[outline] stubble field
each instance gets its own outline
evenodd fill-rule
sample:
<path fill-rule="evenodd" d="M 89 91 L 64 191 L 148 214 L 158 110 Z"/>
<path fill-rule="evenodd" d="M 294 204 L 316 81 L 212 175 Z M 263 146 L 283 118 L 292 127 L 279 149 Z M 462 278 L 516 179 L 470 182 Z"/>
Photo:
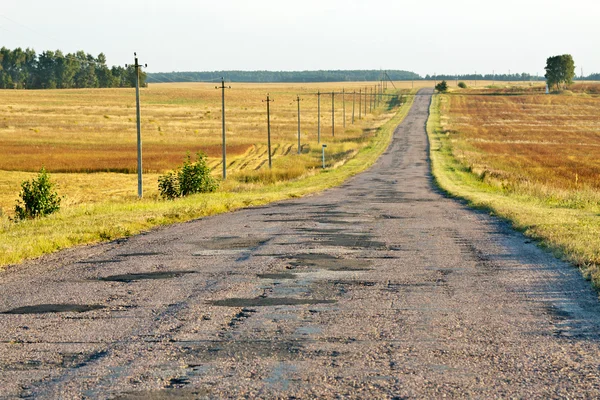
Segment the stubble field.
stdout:
<path fill-rule="evenodd" d="M 1 91 L 5 103 L 0 109 L 0 168 L 3 172 L 0 181 L 0 207 L 6 215 L 11 215 L 18 195 L 20 182 L 45 166 L 59 185 L 67 205 L 85 204 L 109 199 L 131 201 L 137 194 L 136 174 L 137 170 L 135 96 L 133 89 L 95 89 L 89 90 Z M 407 95 L 409 83 L 403 83 L 404 90 L 394 90 L 390 84 L 377 109 L 373 108 L 370 95 L 375 83 L 278 84 L 234 84 L 226 92 L 227 171 L 235 182 L 275 181 L 300 177 L 320 165 L 321 148 L 318 142 L 318 110 L 317 92 L 321 92 L 321 142 L 328 144 L 327 157 L 332 164 L 344 162 L 365 145 L 377 128 L 394 114 L 400 94 Z M 216 177 L 221 174 L 221 92 L 214 83 L 166 83 L 141 89 L 144 195 L 156 199 L 158 175 L 179 166 L 188 153 L 205 152 Z M 267 121 L 265 100 L 268 93 L 274 101 L 271 105 L 271 135 L 274 169 L 267 172 Z M 297 157 L 297 105 L 294 101 L 299 94 L 301 101 L 301 131 L 302 155 Z M 332 131 L 331 91 L 335 91 L 335 131 Z M 354 99 L 354 124 L 351 118 Z M 342 103 L 342 89 L 346 92 Z M 369 95 L 363 95 L 368 86 Z"/>
<path fill-rule="evenodd" d="M 180 165 L 188 153 L 205 152 L 215 177 L 221 176 L 221 91 L 216 89 L 214 83 L 154 84 L 141 90 L 144 185 L 144 199 L 137 199 L 135 93 L 132 89 L 2 91 L 4 103 L 0 108 L 0 260 L 0 266 L 76 245 L 129 236 L 153 227 L 311 193 L 334 186 L 371 165 L 384 150 L 396 125 L 401 121 L 412 103 L 411 82 L 389 84 L 386 93 L 375 106 L 365 102 L 364 89 L 375 87 L 375 82 L 356 83 L 290 84 L 232 84 L 226 93 L 227 161 L 228 178 L 216 193 L 195 195 L 185 199 L 166 201 L 159 198 L 157 180 L 159 175 Z M 61 211 L 46 218 L 16 223 L 11 221 L 22 181 L 34 177 L 41 167 L 46 167 L 62 198 Z M 267 93 L 274 101 L 271 105 L 271 132 L 273 168 L 268 169 L 266 98 Z M 297 95 L 301 96 L 301 154 L 297 155 Z M 317 91 L 324 92 L 321 96 L 321 143 L 318 139 Z M 335 133 L 332 129 L 331 91 L 335 91 Z M 321 144 L 326 144 L 326 170 L 321 169 Z M 354 125 L 352 121 L 352 103 L 354 95 Z M 345 119 L 341 93 L 344 89 Z M 414 88 L 432 83 L 420 82 Z"/>
<path fill-rule="evenodd" d="M 481 91 L 477 94 L 462 95 L 458 92 L 440 96 L 434 101 L 430 129 L 435 176 L 442 187 L 512 221 L 515 226 L 550 249 L 581 267 L 585 274 L 600 284 L 600 181 L 600 98 L 588 89 L 598 89 L 597 85 L 581 84 L 564 94 L 539 94 L 540 88 L 531 88 L 531 94 L 500 96 L 495 90 Z"/>

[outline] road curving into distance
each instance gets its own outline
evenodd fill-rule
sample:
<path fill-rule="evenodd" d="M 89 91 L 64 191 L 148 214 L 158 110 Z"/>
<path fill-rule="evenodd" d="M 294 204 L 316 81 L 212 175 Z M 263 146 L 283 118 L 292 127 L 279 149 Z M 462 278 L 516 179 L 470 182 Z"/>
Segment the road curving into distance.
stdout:
<path fill-rule="evenodd" d="M 0 274 L 0 398 L 183 399 L 236 397 L 285 398 L 424 398 L 453 397 L 600 398 L 599 357 L 600 308 L 596 293 L 574 268 L 553 258 L 500 221 L 441 194 L 432 184 L 425 127 L 432 91 L 421 90 L 409 115 L 397 129 L 391 146 L 373 167 L 337 188 L 312 196 L 212 217 L 161 229 L 120 241 L 66 251 L 18 266 Z"/>

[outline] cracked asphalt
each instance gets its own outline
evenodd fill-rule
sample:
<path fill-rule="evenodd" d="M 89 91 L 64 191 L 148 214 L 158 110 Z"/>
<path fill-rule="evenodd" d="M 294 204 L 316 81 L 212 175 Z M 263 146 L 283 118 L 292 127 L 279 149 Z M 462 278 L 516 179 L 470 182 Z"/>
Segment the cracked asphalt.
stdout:
<path fill-rule="evenodd" d="M 216 216 L 161 229 L 120 241 L 70 250 L 13 267 L 0 274 L 0 398 L 120 399 L 271 398 L 600 398 L 599 304 L 597 294 L 574 268 L 552 257 L 502 222 L 441 194 L 432 184 L 425 127 L 432 91 L 422 90 L 405 121 L 397 128 L 392 144 L 373 167 L 340 186 L 317 195 Z"/>

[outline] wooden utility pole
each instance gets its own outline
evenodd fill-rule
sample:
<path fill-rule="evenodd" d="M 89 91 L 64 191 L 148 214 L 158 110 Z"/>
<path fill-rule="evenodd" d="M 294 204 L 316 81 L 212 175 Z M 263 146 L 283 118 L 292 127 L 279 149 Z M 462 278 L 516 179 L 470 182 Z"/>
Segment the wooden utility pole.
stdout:
<path fill-rule="evenodd" d="M 345 121 L 345 111 L 346 113 L 345 104 L 345 90 L 343 87 L 342 92 L 342 99 L 343 117 L 343 128 L 347 127 L 346 126 Z"/>
<path fill-rule="evenodd" d="M 272 102 L 275 100 L 270 99 L 270 97 L 268 93 L 267 96 L 266 100 L 261 101 L 266 102 L 267 108 L 267 122 L 268 144 L 268 159 L 269 167 L 271 170 L 272 166 L 271 143 L 270 124 L 270 102 Z"/>
<path fill-rule="evenodd" d="M 300 103 L 303 99 L 300 99 L 299 95 L 297 95 L 297 99 L 295 101 L 297 102 L 298 114 L 297 122 L 298 128 L 297 134 L 298 144 L 298 155 L 302 154 L 301 153 L 301 128 L 300 107 Z"/>
<path fill-rule="evenodd" d="M 320 108 L 321 102 L 321 94 L 319 90 L 317 94 L 318 102 L 318 143 L 320 143 L 321 129 L 321 111 L 320 113 L 321 107 Z"/>
<path fill-rule="evenodd" d="M 335 93 L 333 90 L 331 94 L 332 96 L 332 137 L 336 136 L 335 135 Z"/>
<path fill-rule="evenodd" d="M 355 101 L 356 93 L 354 89 L 353 93 L 352 102 L 352 114 L 351 123 L 354 124 L 355 112 Z"/>
<path fill-rule="evenodd" d="M 226 136 L 225 113 L 225 89 L 230 87 L 226 87 L 224 83 L 224 78 L 222 78 L 222 82 L 221 86 L 214 87 L 222 90 L 222 179 L 226 181 Z"/>
<path fill-rule="evenodd" d="M 362 89 L 359 89 L 359 119 L 362 119 Z"/>
<path fill-rule="evenodd" d="M 138 186 L 138 198 L 142 199 L 143 195 L 143 185 L 142 154 L 141 126 L 140 96 L 139 87 L 140 74 L 140 70 L 142 66 L 138 62 L 137 54 L 134 51 L 134 65 L 136 76 L 136 97 L 137 139 L 137 164 Z M 147 64 L 144 64 L 144 67 L 147 67 Z"/>

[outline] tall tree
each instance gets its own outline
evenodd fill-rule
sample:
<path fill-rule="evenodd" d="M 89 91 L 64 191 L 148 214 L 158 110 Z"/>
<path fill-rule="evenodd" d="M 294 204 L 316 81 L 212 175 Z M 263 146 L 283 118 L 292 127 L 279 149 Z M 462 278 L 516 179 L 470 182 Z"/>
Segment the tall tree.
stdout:
<path fill-rule="evenodd" d="M 100 53 L 96 59 L 95 71 L 98 83 L 98 87 L 107 88 L 113 87 L 113 76 L 110 69 L 106 65 L 106 58 L 104 54 Z"/>
<path fill-rule="evenodd" d="M 565 54 L 547 58 L 547 63 L 545 68 L 546 72 L 545 76 L 549 87 L 556 87 L 557 91 L 561 89 L 561 83 L 564 89 L 565 88 L 572 83 L 575 75 L 575 66 L 573 58 L 570 54 Z"/>

